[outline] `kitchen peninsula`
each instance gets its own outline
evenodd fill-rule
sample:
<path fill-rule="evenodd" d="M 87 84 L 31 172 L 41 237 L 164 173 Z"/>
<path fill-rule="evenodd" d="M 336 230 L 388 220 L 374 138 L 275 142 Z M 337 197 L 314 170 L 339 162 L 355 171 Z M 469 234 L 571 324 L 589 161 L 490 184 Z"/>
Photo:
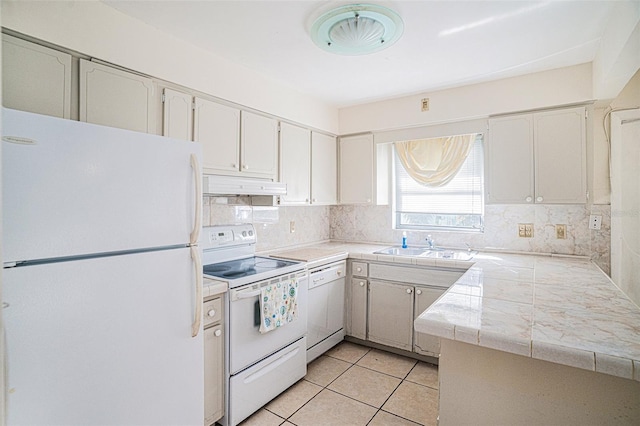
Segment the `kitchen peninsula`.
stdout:
<path fill-rule="evenodd" d="M 640 424 L 640 309 L 594 264 L 587 259 L 574 257 L 483 252 L 475 256 L 472 262 L 374 254 L 382 246 L 331 242 L 314 247 L 338 247 L 349 252 L 349 259 L 468 269 L 449 290 L 415 320 L 415 331 L 441 337 L 441 352 L 439 364 L 440 398 L 440 425 L 481 424 Z"/>

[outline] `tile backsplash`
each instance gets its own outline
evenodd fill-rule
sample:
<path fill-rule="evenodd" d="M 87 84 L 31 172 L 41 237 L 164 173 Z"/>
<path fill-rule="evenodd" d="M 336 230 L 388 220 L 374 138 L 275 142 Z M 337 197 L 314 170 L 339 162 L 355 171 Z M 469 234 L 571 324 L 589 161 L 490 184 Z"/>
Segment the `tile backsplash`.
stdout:
<path fill-rule="evenodd" d="M 430 233 L 438 246 L 465 248 L 467 243 L 475 249 L 486 249 L 590 256 L 606 273 L 610 273 L 610 205 L 485 205 L 485 233 L 429 231 L 407 231 L 409 245 L 426 245 L 425 239 Z M 204 226 L 240 223 L 254 223 L 258 236 L 258 252 L 327 240 L 355 241 L 389 244 L 401 244 L 402 230 L 393 230 L 391 206 L 299 206 L 265 207 L 251 206 L 248 197 L 204 197 Z M 532 223 L 534 227 L 533 238 L 518 237 L 518 223 Z M 588 229 L 589 214 L 602 215 L 602 229 L 597 231 Z M 558 223 L 566 225 L 566 239 L 557 239 L 555 227 Z M 292 221 L 294 229 L 291 233 Z"/>

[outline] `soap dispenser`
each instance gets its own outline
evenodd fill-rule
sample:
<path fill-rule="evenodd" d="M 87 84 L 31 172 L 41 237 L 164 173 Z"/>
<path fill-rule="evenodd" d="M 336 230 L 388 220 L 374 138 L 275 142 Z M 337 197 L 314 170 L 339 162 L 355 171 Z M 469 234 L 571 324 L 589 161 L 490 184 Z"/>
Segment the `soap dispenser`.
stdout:
<path fill-rule="evenodd" d="M 406 231 L 403 232 L 402 241 L 402 248 L 405 249 L 407 248 L 407 235 Z"/>

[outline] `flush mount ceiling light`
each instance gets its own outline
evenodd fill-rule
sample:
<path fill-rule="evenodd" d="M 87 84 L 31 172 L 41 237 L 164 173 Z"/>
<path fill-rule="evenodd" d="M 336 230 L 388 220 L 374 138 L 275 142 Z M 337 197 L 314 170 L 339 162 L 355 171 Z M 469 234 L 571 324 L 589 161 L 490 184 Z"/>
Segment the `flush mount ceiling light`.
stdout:
<path fill-rule="evenodd" d="M 399 15 L 393 11 L 382 6 L 367 4 L 355 4 L 338 7 L 325 13 L 315 20 L 311 28 L 311 37 L 316 45 L 329 52 L 344 55 L 363 55 L 379 51 L 392 45 L 399 39 L 403 31 L 403 22 Z"/>

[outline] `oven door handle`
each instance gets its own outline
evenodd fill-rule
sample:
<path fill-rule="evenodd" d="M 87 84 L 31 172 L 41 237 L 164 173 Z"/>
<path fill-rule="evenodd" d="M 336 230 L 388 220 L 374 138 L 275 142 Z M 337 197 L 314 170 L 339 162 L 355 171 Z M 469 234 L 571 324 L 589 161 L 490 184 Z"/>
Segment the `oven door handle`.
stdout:
<path fill-rule="evenodd" d="M 259 289 L 257 290 L 245 293 L 237 293 L 236 295 L 236 299 L 246 299 L 255 297 L 260 295 L 261 294 L 261 290 Z"/>

